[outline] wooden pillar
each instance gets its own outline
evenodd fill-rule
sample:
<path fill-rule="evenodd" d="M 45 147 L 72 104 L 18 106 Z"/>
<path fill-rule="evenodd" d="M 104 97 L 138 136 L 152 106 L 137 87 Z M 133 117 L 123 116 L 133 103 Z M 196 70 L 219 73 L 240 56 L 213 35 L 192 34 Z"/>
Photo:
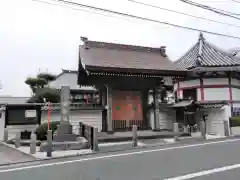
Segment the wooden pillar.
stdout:
<path fill-rule="evenodd" d="M 100 94 L 100 99 L 101 99 L 100 101 L 102 106 L 105 107 L 103 111 L 102 112 L 102 132 L 107 132 L 108 130 L 107 113 L 108 115 L 107 102 L 107 93 L 105 85 L 103 88 L 102 85 L 100 89 L 99 87 L 101 93 Z"/>
<path fill-rule="evenodd" d="M 142 105 L 143 117 L 144 125 L 143 123 L 144 129 L 148 129 L 150 120 L 150 117 L 148 115 L 148 95 L 149 89 L 145 89 L 147 90 L 142 90 Z"/>
<path fill-rule="evenodd" d="M 159 98 L 159 94 L 160 92 L 156 89 L 158 88 L 154 88 L 153 90 L 153 94 L 154 110 L 154 130 L 160 130 L 159 117 L 159 100 L 158 102 Z"/>
<path fill-rule="evenodd" d="M 113 128 L 112 115 L 112 88 L 107 85 L 105 85 L 106 89 L 106 99 L 107 115 L 107 132 L 111 133 L 113 132 Z"/>
<path fill-rule="evenodd" d="M 232 73 L 230 72 L 228 76 L 229 88 L 229 98 L 231 109 L 231 116 L 233 116 L 233 105 L 232 100 L 233 102 L 232 88 Z"/>
<path fill-rule="evenodd" d="M 200 91 L 201 95 L 200 98 L 201 96 L 201 101 L 204 101 L 204 91 L 203 84 L 204 86 L 203 82 L 203 78 L 201 76 L 200 81 Z"/>

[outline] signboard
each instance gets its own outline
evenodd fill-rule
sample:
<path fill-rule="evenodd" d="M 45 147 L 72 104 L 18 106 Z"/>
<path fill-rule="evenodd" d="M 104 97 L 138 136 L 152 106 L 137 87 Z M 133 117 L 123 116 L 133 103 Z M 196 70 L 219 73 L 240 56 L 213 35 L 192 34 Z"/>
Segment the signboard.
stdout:
<path fill-rule="evenodd" d="M 37 114 L 36 110 L 26 110 L 25 113 L 25 117 L 28 118 L 34 118 L 38 115 Z"/>

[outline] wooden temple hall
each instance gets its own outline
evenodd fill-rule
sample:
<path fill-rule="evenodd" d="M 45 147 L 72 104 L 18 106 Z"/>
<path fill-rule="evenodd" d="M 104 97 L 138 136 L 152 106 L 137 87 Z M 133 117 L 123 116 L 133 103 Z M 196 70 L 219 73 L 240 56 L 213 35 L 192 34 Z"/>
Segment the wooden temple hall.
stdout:
<path fill-rule="evenodd" d="M 92 41 L 85 37 L 80 37 L 83 43 L 79 48 L 78 84 L 94 86 L 98 89 L 100 96 L 100 102 L 103 108 L 102 119 L 102 131 L 109 132 L 130 129 L 133 124 L 137 125 L 139 129 L 159 129 L 159 105 L 162 98 L 162 91 L 167 88 L 165 86 L 165 81 L 174 77 L 181 77 L 185 76 L 186 70 L 171 62 L 166 54 L 166 47 L 163 46 L 158 48 L 146 47 L 102 42 Z M 153 93 L 153 103 L 149 105 L 149 92 Z M 154 127 L 150 126 L 150 122 L 154 122 Z M 153 115 L 148 115 L 151 110 Z"/>

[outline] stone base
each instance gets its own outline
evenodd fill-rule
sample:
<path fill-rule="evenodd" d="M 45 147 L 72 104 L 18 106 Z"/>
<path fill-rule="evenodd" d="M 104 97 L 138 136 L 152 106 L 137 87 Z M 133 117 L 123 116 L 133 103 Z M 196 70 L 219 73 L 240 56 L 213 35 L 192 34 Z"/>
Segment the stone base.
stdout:
<path fill-rule="evenodd" d="M 68 123 L 62 123 L 64 124 L 60 124 L 57 129 L 56 133 L 53 137 L 53 141 L 59 142 L 72 141 L 76 141 L 77 135 L 73 134 L 72 131 L 72 125 Z"/>
<path fill-rule="evenodd" d="M 88 142 L 85 138 L 81 137 L 78 137 L 76 141 L 72 141 L 58 142 L 52 142 L 53 147 L 53 151 L 57 151 L 72 150 L 77 150 L 84 149 L 88 148 Z M 41 143 L 40 147 L 40 151 L 42 152 L 46 152 L 48 149 L 48 147 L 47 142 L 43 142 L 45 143 Z"/>
<path fill-rule="evenodd" d="M 72 141 L 76 141 L 77 135 L 73 134 L 60 134 L 58 135 L 54 135 L 53 137 L 53 141 L 58 142 Z"/>

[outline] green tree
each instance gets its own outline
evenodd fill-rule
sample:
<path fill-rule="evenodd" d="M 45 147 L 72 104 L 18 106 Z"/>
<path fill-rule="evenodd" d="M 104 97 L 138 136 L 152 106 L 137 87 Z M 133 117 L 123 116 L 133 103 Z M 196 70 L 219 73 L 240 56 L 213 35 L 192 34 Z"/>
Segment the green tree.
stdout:
<path fill-rule="evenodd" d="M 35 77 L 28 77 L 25 81 L 25 82 L 31 89 L 33 93 L 33 96 L 27 101 L 30 103 L 43 103 L 44 101 L 44 99 L 53 103 L 56 103 L 60 101 L 60 96 L 59 92 L 55 89 L 53 89 L 45 86 L 50 82 L 55 80 L 56 78 L 56 76 L 52 74 L 46 73 L 40 73 Z"/>

